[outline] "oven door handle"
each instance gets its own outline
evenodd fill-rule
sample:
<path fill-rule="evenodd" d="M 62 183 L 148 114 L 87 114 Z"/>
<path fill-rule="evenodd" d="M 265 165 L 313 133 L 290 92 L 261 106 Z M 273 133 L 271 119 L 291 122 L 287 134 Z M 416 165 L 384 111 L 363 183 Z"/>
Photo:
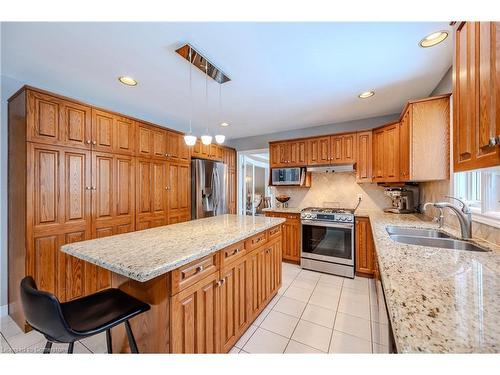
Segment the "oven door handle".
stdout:
<path fill-rule="evenodd" d="M 301 220 L 301 224 L 303 225 L 307 225 L 325 227 L 335 228 L 352 229 L 354 226 L 354 224 L 332 223 L 322 222 L 307 220 Z"/>

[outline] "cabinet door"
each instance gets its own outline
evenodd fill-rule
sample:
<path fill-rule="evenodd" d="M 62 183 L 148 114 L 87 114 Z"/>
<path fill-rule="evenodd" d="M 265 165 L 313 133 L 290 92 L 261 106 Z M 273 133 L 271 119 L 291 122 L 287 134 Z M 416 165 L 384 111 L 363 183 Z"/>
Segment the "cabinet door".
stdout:
<path fill-rule="evenodd" d="M 281 165 L 289 165 L 290 161 L 290 152 L 289 143 L 285 142 L 283 142 L 278 144 L 279 152 L 279 160 Z"/>
<path fill-rule="evenodd" d="M 202 155 L 202 144 L 200 140 L 198 138 L 195 144 L 192 148 L 191 151 L 191 155 L 195 157 L 201 157 Z"/>
<path fill-rule="evenodd" d="M 331 139 L 330 154 L 330 158 L 331 162 L 336 163 L 344 163 L 343 138 L 342 136 L 332 136 Z"/>
<path fill-rule="evenodd" d="M 356 182 L 360 183 L 371 182 L 372 180 L 372 131 L 366 131 L 357 133 L 357 147 L 356 170 Z"/>
<path fill-rule="evenodd" d="M 93 150 L 103 152 L 109 152 L 125 154 L 133 154 L 136 148 L 135 141 L 135 122 L 125 117 L 115 115 L 111 113 L 96 109 L 92 109 L 92 138 Z"/>
<path fill-rule="evenodd" d="M 399 182 L 399 160 L 400 156 L 399 147 L 399 123 L 395 123 L 395 124 L 385 127 L 383 136 L 384 138 L 383 161 L 384 165 L 384 182 Z"/>
<path fill-rule="evenodd" d="M 167 179 L 166 162 L 152 159 L 137 159 L 136 186 L 136 222 L 138 230 L 152 228 L 158 226 L 166 225 L 167 221 L 167 210 L 168 206 L 167 199 L 167 190 L 168 184 Z"/>
<path fill-rule="evenodd" d="M 224 156 L 223 155 L 224 152 L 222 147 L 220 146 L 218 146 L 216 152 L 217 150 L 217 153 L 215 157 L 215 159 L 219 161 L 223 161 Z"/>
<path fill-rule="evenodd" d="M 125 227 L 133 231 L 135 219 L 135 164 L 134 159 L 130 156 L 93 152 L 92 187 L 92 208 L 93 218 L 92 223 L 93 231 L 93 236 L 96 237 L 104 231 L 111 231 L 112 234 L 118 234 Z"/>
<path fill-rule="evenodd" d="M 218 277 L 218 273 L 216 272 L 190 287 L 171 297 L 171 329 L 170 340 L 172 353 L 216 353 L 220 352 L 220 289 Z"/>
<path fill-rule="evenodd" d="M 156 129 L 152 129 L 152 156 L 159 158 L 165 158 L 167 155 L 167 142 L 168 134 L 165 130 L 154 128 Z"/>
<path fill-rule="evenodd" d="M 27 94 L 27 140 L 34 142 L 89 149 L 91 140 L 91 108 L 87 106 L 82 105 L 46 94 L 39 93 L 28 89 Z"/>
<path fill-rule="evenodd" d="M 95 109 L 92 109 L 92 138 L 93 148 L 95 151 L 108 152 L 113 152 L 114 148 L 113 146 L 115 142 L 114 139 L 115 135 L 114 126 L 114 115 L 110 113 Z"/>
<path fill-rule="evenodd" d="M 373 182 L 383 182 L 384 180 L 384 130 L 385 129 L 381 128 L 373 131 Z"/>
<path fill-rule="evenodd" d="M 368 218 L 358 217 L 356 218 L 355 235 L 355 246 L 356 272 L 368 275 L 373 275 L 374 271 L 374 246 L 371 227 L 370 226 L 370 222 Z"/>
<path fill-rule="evenodd" d="M 58 250 L 57 255 L 59 260 L 58 263 L 59 270 L 58 275 L 59 290 L 58 297 L 61 301 L 67 301 L 85 296 L 86 292 L 85 286 L 86 270 L 90 264 L 82 260 L 62 252 Z M 80 231 L 72 231 L 61 235 L 62 239 L 61 245 L 90 239 L 90 231 Z"/>
<path fill-rule="evenodd" d="M 176 133 L 172 132 L 168 132 L 167 137 L 168 141 L 167 142 L 167 156 L 172 159 L 175 160 L 179 159 L 180 155 L 180 135 Z"/>
<path fill-rule="evenodd" d="M 153 155 L 153 139 L 152 130 L 149 126 L 144 124 L 138 123 L 137 126 L 137 150 L 136 152 L 138 156 L 149 157 Z"/>
<path fill-rule="evenodd" d="M 247 265 L 245 256 L 228 268 L 221 270 L 221 276 L 222 284 L 220 288 L 221 310 L 221 316 L 220 323 L 222 353 L 230 350 L 237 340 L 247 327 L 249 320 L 248 288 Z"/>
<path fill-rule="evenodd" d="M 280 164 L 279 149 L 279 144 L 277 144 L 273 143 L 275 144 L 270 144 L 269 148 L 270 156 L 270 164 L 271 168 L 278 167 L 282 164 Z"/>
<path fill-rule="evenodd" d="M 477 75 L 479 82 L 479 109 L 476 147 L 477 157 L 480 165 L 475 168 L 482 168 L 500 165 L 500 22 L 480 22 L 477 28 L 479 42 L 479 70 Z"/>
<path fill-rule="evenodd" d="M 117 153 L 130 155 L 135 153 L 135 122 L 128 118 L 120 116 L 115 115 L 113 119 L 114 121 L 114 127 L 113 131 L 115 132 L 113 151 Z"/>
<path fill-rule="evenodd" d="M 307 165 L 315 165 L 330 164 L 330 137 L 323 137 L 317 138 L 309 139 L 307 143 L 307 149 L 308 155 L 307 159 L 308 161 Z"/>
<path fill-rule="evenodd" d="M 250 320 L 253 320 L 260 312 L 265 296 L 263 277 L 264 259 L 262 250 L 254 250 L 247 257 L 247 282 L 249 289 L 248 301 L 250 314 Z"/>
<path fill-rule="evenodd" d="M 410 132 L 411 110 L 411 105 L 410 105 L 404 115 L 400 123 L 399 135 L 400 153 L 400 181 L 408 181 L 410 178 Z"/>
<path fill-rule="evenodd" d="M 282 237 L 283 241 L 282 243 L 283 259 L 288 260 L 294 262 L 298 262 L 300 259 L 300 221 L 297 219 L 288 219 L 283 225 L 283 233 Z"/>
<path fill-rule="evenodd" d="M 236 170 L 234 169 L 228 169 L 228 176 L 227 197 L 228 213 L 232 214 L 236 214 L 237 207 L 236 206 L 236 190 L 237 188 L 236 183 L 237 185 L 236 178 Z"/>
<path fill-rule="evenodd" d="M 301 166 L 306 165 L 307 160 L 306 159 L 306 141 L 295 141 L 289 143 L 290 161 L 291 166 Z"/>
<path fill-rule="evenodd" d="M 349 134 L 342 136 L 342 158 L 344 163 L 355 163 L 356 161 L 356 150 L 357 146 L 356 137 L 356 133 L 352 133 L 354 134 Z"/>
<path fill-rule="evenodd" d="M 190 165 L 186 163 L 178 163 L 170 162 L 168 165 L 168 180 L 167 184 L 168 210 L 168 222 L 169 224 L 186 221 L 186 214 L 188 214 L 191 208 L 190 201 L 190 189 L 191 185 L 190 176 Z"/>

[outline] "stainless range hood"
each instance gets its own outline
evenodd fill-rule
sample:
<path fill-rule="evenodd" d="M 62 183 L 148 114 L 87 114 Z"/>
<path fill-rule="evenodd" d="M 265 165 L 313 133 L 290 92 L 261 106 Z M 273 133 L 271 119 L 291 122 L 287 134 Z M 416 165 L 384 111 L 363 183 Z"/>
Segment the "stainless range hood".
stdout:
<path fill-rule="evenodd" d="M 336 164 L 338 165 L 319 166 L 311 167 L 307 167 L 307 172 L 318 173 L 334 173 L 351 172 L 355 172 L 354 165 L 355 164 Z"/>

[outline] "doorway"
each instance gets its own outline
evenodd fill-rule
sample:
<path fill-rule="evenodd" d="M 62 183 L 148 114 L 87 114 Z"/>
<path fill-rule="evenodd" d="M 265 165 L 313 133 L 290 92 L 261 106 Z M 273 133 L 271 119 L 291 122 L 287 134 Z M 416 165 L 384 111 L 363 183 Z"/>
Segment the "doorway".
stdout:
<path fill-rule="evenodd" d="M 271 196 L 272 192 L 269 186 L 269 149 L 262 149 L 256 150 L 240 152 L 238 154 L 239 161 L 238 184 L 240 188 L 238 192 L 238 213 L 244 215 L 257 216 L 265 213 L 261 210 L 269 205 L 266 202 L 272 201 Z"/>

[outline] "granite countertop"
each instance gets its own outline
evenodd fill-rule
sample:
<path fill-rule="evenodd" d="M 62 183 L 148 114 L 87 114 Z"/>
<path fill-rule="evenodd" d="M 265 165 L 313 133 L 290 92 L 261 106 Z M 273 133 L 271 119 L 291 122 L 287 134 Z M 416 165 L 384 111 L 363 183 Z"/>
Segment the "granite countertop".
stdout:
<path fill-rule="evenodd" d="M 268 212 L 287 213 L 291 213 L 300 214 L 302 210 L 302 208 L 296 207 L 290 207 L 282 208 L 272 207 L 270 208 L 265 208 L 261 210 L 264 212 Z"/>
<path fill-rule="evenodd" d="M 489 252 L 463 251 L 402 244 L 392 240 L 386 230 L 386 225 L 395 225 L 411 227 L 427 227 L 438 228 L 434 222 L 422 220 L 420 215 L 402 215 L 371 211 L 366 213 L 370 218 L 383 287 L 393 332 L 398 352 L 467 353 L 500 352 L 500 246 L 486 242 L 475 241 L 493 250 Z M 458 231 L 448 228 L 444 230 L 459 238 Z"/>
<path fill-rule="evenodd" d="M 223 215 L 201 219 L 102 238 L 68 244 L 61 247 L 61 251 L 102 267 L 116 273 L 141 282 L 147 281 L 209 254 L 284 222 L 283 218 L 256 217 L 237 215 Z"/>

